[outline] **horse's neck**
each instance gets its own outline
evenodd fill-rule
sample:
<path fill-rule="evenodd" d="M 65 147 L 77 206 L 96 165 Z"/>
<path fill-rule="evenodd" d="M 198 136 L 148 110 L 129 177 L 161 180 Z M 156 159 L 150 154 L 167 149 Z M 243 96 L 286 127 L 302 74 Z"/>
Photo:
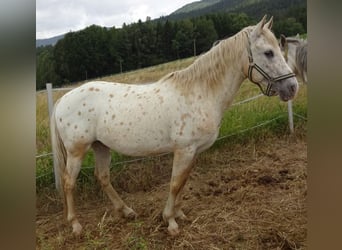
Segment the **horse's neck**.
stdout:
<path fill-rule="evenodd" d="M 217 107 L 219 112 L 223 113 L 231 104 L 233 100 L 241 86 L 242 83 L 246 78 L 242 71 L 235 71 L 232 67 L 230 72 L 229 69 L 224 79 L 221 83 L 221 87 L 220 91 L 216 93 L 215 97 Z"/>
<path fill-rule="evenodd" d="M 227 40 L 222 41 L 217 45 L 208 53 L 199 58 L 203 63 L 198 63 L 198 65 L 202 65 L 204 67 L 202 68 L 198 66 L 197 70 L 205 74 L 206 80 L 207 88 L 202 88 L 206 93 L 208 97 L 215 106 L 217 111 L 223 114 L 223 113 L 232 102 L 243 81 L 246 77 L 242 69 L 247 62 L 247 50 L 243 45 L 241 46 L 236 38 L 231 38 L 229 41 Z"/>
<path fill-rule="evenodd" d="M 288 46 L 289 46 L 288 49 L 288 62 L 287 62 L 290 67 L 292 71 L 296 72 L 297 70 L 296 64 L 295 61 L 297 48 L 299 44 L 295 43 L 289 43 Z"/>
<path fill-rule="evenodd" d="M 189 102 L 197 106 L 201 106 L 214 116 L 216 121 L 220 122 L 224 112 L 232 102 L 242 83 L 246 78 L 248 66 L 248 55 L 247 48 L 248 38 L 244 31 L 226 40 L 221 41 L 218 45 L 214 46 L 211 50 L 197 58 L 195 62 L 185 69 L 171 73 L 160 80 L 159 83 L 177 89 L 179 94 L 187 98 Z"/>

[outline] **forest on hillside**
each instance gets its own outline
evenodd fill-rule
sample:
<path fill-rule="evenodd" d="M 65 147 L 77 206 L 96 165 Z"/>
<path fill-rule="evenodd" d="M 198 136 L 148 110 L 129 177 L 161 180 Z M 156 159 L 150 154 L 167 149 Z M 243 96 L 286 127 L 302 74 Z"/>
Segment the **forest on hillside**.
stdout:
<path fill-rule="evenodd" d="M 36 89 L 44 89 L 47 82 L 52 82 L 56 87 L 74 82 L 141 68 L 200 54 L 208 50 L 216 40 L 231 36 L 247 26 L 255 23 L 259 20 L 251 17 L 245 13 L 237 13 L 217 12 L 195 17 L 173 20 L 162 18 L 153 21 L 149 20 L 145 22 L 140 21 L 129 25 L 124 24 L 122 28 L 106 28 L 94 25 L 88 27 L 80 31 L 69 33 L 54 46 L 37 47 L 36 52 L 36 61 L 37 69 L 36 76 Z M 292 7 L 285 13 L 275 18 L 273 30 L 277 38 L 281 33 L 288 36 L 306 33 L 306 7 Z"/>

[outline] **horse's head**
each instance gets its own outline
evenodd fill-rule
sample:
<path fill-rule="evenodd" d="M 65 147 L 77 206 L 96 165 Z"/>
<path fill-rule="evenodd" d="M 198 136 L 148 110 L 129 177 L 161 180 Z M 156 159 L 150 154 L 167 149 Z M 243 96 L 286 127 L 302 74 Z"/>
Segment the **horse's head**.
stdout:
<path fill-rule="evenodd" d="M 249 61 L 248 72 L 248 78 L 254 83 L 258 85 L 263 93 L 268 96 L 279 95 L 280 99 L 284 101 L 287 101 L 294 98 L 298 90 L 298 83 L 296 78 L 292 71 L 287 64 L 282 54 L 277 40 L 271 30 L 273 19 L 272 17 L 266 24 L 266 16 L 264 16 L 262 20 L 257 24 L 249 34 L 249 40 L 247 49 Z"/>

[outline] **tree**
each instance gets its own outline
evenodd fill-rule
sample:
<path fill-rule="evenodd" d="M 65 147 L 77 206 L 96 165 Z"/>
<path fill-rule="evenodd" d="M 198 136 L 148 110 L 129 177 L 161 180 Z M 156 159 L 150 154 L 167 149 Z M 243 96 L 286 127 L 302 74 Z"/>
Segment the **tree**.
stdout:
<path fill-rule="evenodd" d="M 274 23 L 274 32 L 277 37 L 281 36 L 280 35 L 280 34 L 284 34 L 286 36 L 293 36 L 293 35 L 305 33 L 305 31 L 301 23 L 297 22 L 295 18 L 291 17 L 284 20 L 279 20 L 278 22 Z"/>
<path fill-rule="evenodd" d="M 178 23 L 178 28 L 175 37 L 172 41 L 172 47 L 175 52 L 177 56 L 177 58 L 184 58 L 193 55 L 194 29 L 193 24 L 190 20 L 186 19 L 188 20 L 183 20 L 179 22 Z"/>
<path fill-rule="evenodd" d="M 242 13 L 236 14 L 233 13 L 228 15 L 230 16 L 232 23 L 232 30 L 233 34 L 235 34 L 245 27 L 251 24 L 251 19 L 244 13 Z"/>
<path fill-rule="evenodd" d="M 196 49 L 198 53 L 199 54 L 210 49 L 214 41 L 216 41 L 218 38 L 214 25 L 213 21 L 204 17 L 199 18 L 194 20 L 195 32 L 198 34 L 196 38 Z"/>
<path fill-rule="evenodd" d="M 36 66 L 37 64 L 36 83 L 36 89 L 41 89 L 45 88 L 46 84 L 46 83 L 50 82 L 58 85 L 60 82 L 59 76 L 56 74 L 55 69 L 55 61 L 53 57 L 53 48 L 50 44 L 50 46 L 41 47 L 37 49 Z"/>
<path fill-rule="evenodd" d="M 93 25 L 81 31 L 68 33 L 65 37 L 56 44 L 54 51 L 55 60 L 57 65 L 56 71 L 60 75 L 64 82 L 83 80 L 87 78 L 93 78 L 112 72 L 112 60 L 111 55 L 109 52 L 109 34 L 106 29 L 98 26 Z"/>
<path fill-rule="evenodd" d="M 160 47 L 161 45 L 161 49 L 162 55 L 163 55 L 165 60 L 168 61 L 176 58 L 171 54 L 172 50 L 172 42 L 174 35 L 174 27 L 172 22 L 167 20 L 164 25 L 164 28 L 162 32 L 161 42 Z"/>
<path fill-rule="evenodd" d="M 212 20 L 219 39 L 221 39 L 227 37 L 228 37 L 234 34 L 233 30 L 232 23 L 231 15 L 230 15 L 226 13 L 222 12 L 220 13 L 210 14 L 209 16 L 211 20 Z"/>

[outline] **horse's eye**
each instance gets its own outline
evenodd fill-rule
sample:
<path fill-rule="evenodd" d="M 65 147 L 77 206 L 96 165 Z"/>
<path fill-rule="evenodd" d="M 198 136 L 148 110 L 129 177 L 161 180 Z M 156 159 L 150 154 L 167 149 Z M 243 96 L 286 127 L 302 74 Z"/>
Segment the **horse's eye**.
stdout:
<path fill-rule="evenodd" d="M 272 50 L 267 50 L 269 51 L 264 52 L 265 56 L 269 58 L 273 58 L 274 54 Z"/>

